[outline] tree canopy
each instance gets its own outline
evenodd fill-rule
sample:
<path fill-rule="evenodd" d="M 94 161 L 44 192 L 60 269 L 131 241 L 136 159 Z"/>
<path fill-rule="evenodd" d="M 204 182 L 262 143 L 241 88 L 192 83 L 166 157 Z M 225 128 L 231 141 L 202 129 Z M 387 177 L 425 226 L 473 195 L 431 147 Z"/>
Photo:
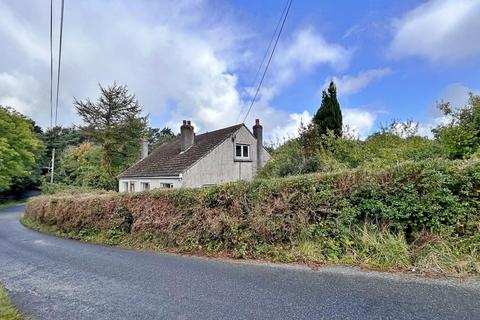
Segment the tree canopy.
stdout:
<path fill-rule="evenodd" d="M 134 94 L 129 94 L 127 86 L 115 84 L 107 87 L 100 86 L 100 96 L 96 102 L 93 102 L 89 99 L 83 100 L 74 99 L 74 104 L 85 125 L 82 129 L 87 138 L 101 146 L 102 150 L 102 167 L 107 171 L 109 175 L 114 176 L 123 170 L 137 160 L 140 152 L 140 138 L 146 134 L 146 128 L 147 118 L 141 116 L 142 109 Z"/>
<path fill-rule="evenodd" d="M 439 104 L 439 109 L 443 112 L 445 117 L 448 121 L 440 125 L 433 130 L 435 137 L 444 147 L 450 158 L 464 158 L 478 151 L 480 144 L 480 96 L 476 96 L 471 94 L 467 105 L 461 108 L 457 109 L 452 108 L 448 102 Z"/>
<path fill-rule="evenodd" d="M 33 171 L 43 145 L 34 131 L 34 122 L 10 108 L 0 106 L 0 192 L 7 191 L 12 187 L 12 182 L 16 179 L 23 179 L 29 177 Z"/>
<path fill-rule="evenodd" d="M 318 133 L 321 135 L 326 135 L 329 131 L 333 131 L 334 135 L 338 137 L 342 136 L 342 115 L 339 103 L 337 99 L 337 94 L 336 87 L 333 81 L 331 81 L 327 90 L 323 90 L 322 95 L 322 101 L 320 107 L 314 116 L 312 121 L 318 128 Z"/>
<path fill-rule="evenodd" d="M 149 127 L 148 129 L 147 138 L 148 136 L 149 147 L 150 151 L 154 150 L 154 149 L 163 144 L 170 141 L 176 137 L 176 136 L 170 128 L 166 127 L 162 129 Z"/>

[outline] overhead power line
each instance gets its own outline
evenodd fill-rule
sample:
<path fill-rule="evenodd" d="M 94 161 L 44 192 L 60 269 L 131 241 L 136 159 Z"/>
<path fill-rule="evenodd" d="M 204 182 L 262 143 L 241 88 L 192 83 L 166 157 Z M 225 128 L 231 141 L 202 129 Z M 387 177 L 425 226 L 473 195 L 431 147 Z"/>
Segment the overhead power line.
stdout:
<path fill-rule="evenodd" d="M 50 128 L 52 127 L 53 123 L 53 0 L 50 0 Z"/>
<path fill-rule="evenodd" d="M 282 21 L 280 29 L 278 32 L 273 48 L 271 51 L 268 61 L 266 65 L 259 83 L 256 90 L 253 98 L 246 114 L 243 121 L 244 124 L 256 100 L 262 84 L 274 54 L 280 37 L 290 10 L 291 6 L 293 0 L 288 0 L 285 9 L 283 11 L 279 21 L 281 20 Z M 277 23 L 277 27 L 274 33 L 274 36 L 278 27 Z M 268 53 L 270 46 L 270 44 L 268 50 L 267 48 L 267 53 Z M 262 63 L 263 65 L 263 60 Z"/>
<path fill-rule="evenodd" d="M 58 64 L 57 72 L 56 95 L 55 111 L 54 126 L 57 126 L 58 118 L 58 109 L 59 97 L 60 81 L 61 67 L 62 45 L 63 32 L 64 10 L 64 0 L 62 0 L 61 3 L 60 35 L 59 43 Z M 53 107 L 53 0 L 51 0 L 50 3 L 50 53 L 51 57 L 50 62 L 51 63 L 50 70 L 50 110 L 51 108 L 50 117 L 50 126 L 52 129 Z M 51 167 L 50 177 L 50 181 L 52 184 L 54 180 L 55 160 L 55 154 L 56 150 L 54 147 L 52 150 Z M 55 139 L 55 137 L 52 138 Z"/>
<path fill-rule="evenodd" d="M 269 52 L 270 52 L 271 48 L 279 28 L 284 16 L 288 3 L 289 0 L 287 0 L 287 5 L 285 5 L 275 27 L 275 29 L 271 37 L 267 48 L 264 54 L 260 64 L 257 70 L 251 85 L 250 88 L 254 88 L 256 85 L 258 77 L 262 68 L 263 67 Z M 239 113 L 236 123 L 240 119 L 241 115 L 241 113 Z"/>
<path fill-rule="evenodd" d="M 60 31 L 59 47 L 58 64 L 57 77 L 56 96 L 55 117 L 55 126 L 57 125 L 58 113 L 59 90 L 60 82 L 61 67 L 62 47 L 63 28 L 64 14 L 64 0 L 62 0 L 61 3 L 61 10 Z"/>

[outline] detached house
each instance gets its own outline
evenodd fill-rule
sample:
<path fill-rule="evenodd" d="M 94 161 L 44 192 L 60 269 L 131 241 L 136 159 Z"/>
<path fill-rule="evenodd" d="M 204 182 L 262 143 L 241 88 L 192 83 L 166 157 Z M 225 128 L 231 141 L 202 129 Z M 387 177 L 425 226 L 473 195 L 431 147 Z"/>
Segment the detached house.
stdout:
<path fill-rule="evenodd" d="M 257 119 L 252 132 L 243 124 L 233 126 L 202 134 L 196 135 L 190 121 L 183 121 L 180 136 L 173 140 L 158 147 L 149 156 L 147 143 L 142 141 L 142 159 L 122 173 L 119 177 L 119 192 L 135 192 L 158 188 L 169 188 L 202 187 L 236 181 L 253 179 L 260 168 L 271 158 L 263 145 L 263 130 L 258 119 Z"/>

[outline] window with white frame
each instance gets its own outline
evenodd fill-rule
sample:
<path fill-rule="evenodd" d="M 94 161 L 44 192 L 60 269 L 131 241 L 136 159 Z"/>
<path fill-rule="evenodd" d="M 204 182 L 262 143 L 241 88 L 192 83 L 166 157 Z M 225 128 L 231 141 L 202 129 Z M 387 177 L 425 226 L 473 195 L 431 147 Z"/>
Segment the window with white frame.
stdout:
<path fill-rule="evenodd" d="M 129 191 L 131 192 L 135 192 L 135 183 L 134 182 L 130 182 L 130 186 Z"/>
<path fill-rule="evenodd" d="M 168 188 L 173 188 L 173 184 L 171 183 L 162 183 L 161 186 L 161 188 L 165 188 L 170 189 Z"/>
<path fill-rule="evenodd" d="M 142 191 L 146 191 L 150 190 L 150 183 L 148 182 L 143 182 L 141 183 Z"/>
<path fill-rule="evenodd" d="M 235 149 L 235 158 L 237 159 L 246 160 L 250 159 L 249 145 L 243 144 L 236 144 Z"/>
<path fill-rule="evenodd" d="M 123 182 L 123 190 L 124 192 L 128 192 L 129 187 L 129 183 L 127 182 Z"/>

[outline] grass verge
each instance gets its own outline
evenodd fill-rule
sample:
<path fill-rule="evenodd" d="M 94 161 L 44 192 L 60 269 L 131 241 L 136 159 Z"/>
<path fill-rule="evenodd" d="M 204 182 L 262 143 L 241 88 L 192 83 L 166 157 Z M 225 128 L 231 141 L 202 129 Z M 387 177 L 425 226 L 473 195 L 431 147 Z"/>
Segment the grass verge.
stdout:
<path fill-rule="evenodd" d="M 0 287 L 0 319 L 5 320 L 21 320 L 25 319 L 13 306 L 5 290 L 1 285 Z"/>
<path fill-rule="evenodd" d="M 43 224 L 24 215 L 21 221 L 22 225 L 37 231 L 60 237 L 103 245 L 118 246 L 124 248 L 159 251 L 180 254 L 186 254 L 217 258 L 250 259 L 278 263 L 295 263 L 304 264 L 314 268 L 327 264 L 348 265 L 370 270 L 392 272 L 407 272 L 427 276 L 440 276 L 463 277 L 480 276 L 480 258 L 478 254 L 467 250 L 465 245 L 451 239 L 446 240 L 437 235 L 427 233 L 418 235 L 416 242 L 409 244 L 402 233 L 393 233 L 386 229 L 380 229 L 374 225 L 366 224 L 362 227 L 354 227 L 350 232 L 352 237 L 343 240 L 342 246 L 346 248 L 343 254 L 337 254 L 336 249 L 340 244 L 330 240 L 313 240 L 309 239 L 296 242 L 290 245 L 285 244 L 259 245 L 255 247 L 252 254 L 246 254 L 238 249 L 232 251 L 209 247 L 198 247 L 187 250 L 183 248 L 165 246 L 152 235 L 135 236 L 131 234 L 116 231 L 84 230 L 80 232 L 67 232 L 59 230 L 55 225 Z"/>
<path fill-rule="evenodd" d="M 22 204 L 24 204 L 29 200 L 27 199 L 22 199 L 20 200 L 11 200 L 1 203 L 0 204 L 0 209 L 3 209 L 11 207 Z"/>

